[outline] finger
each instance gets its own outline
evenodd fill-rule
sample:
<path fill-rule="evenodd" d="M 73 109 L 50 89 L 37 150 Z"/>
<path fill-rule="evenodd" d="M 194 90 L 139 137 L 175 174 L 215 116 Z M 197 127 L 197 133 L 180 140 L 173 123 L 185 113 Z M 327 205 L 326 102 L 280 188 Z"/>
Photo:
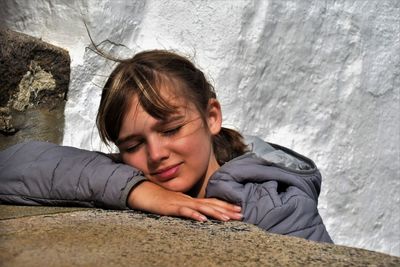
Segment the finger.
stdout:
<path fill-rule="evenodd" d="M 243 219 L 243 215 L 242 213 L 232 212 L 225 212 L 224 214 L 230 218 L 230 220 L 241 220 Z"/>
<path fill-rule="evenodd" d="M 181 201 L 170 206 L 169 211 L 167 215 L 179 216 L 196 220 L 202 222 L 207 221 L 207 215 L 215 219 L 226 221 L 230 219 L 221 215 L 223 214 L 217 210 L 210 205 L 206 203 L 201 203 L 196 199 L 181 199 Z"/>
<path fill-rule="evenodd" d="M 239 211 L 241 211 L 241 207 L 216 199 L 199 199 L 199 203 L 200 202 L 209 206 L 217 210 L 222 214 L 226 215 L 229 219 L 236 220 L 241 220 L 243 217 L 242 213 Z"/>
<path fill-rule="evenodd" d="M 198 205 L 196 208 L 196 210 L 209 217 L 222 221 L 228 221 L 231 219 L 224 211 L 220 211 L 220 209 L 221 208 L 208 205 Z"/>
<path fill-rule="evenodd" d="M 222 200 L 221 200 L 214 198 L 204 198 L 202 199 L 197 199 L 201 202 L 211 204 L 222 208 L 225 210 L 235 212 L 239 212 L 241 211 L 241 207 L 239 205 L 235 205 Z"/>
<path fill-rule="evenodd" d="M 203 216 L 211 217 L 218 220 L 224 221 L 228 221 L 229 217 L 222 212 L 215 208 L 211 205 L 207 203 L 202 203 L 197 200 L 199 199 L 192 199 L 189 201 L 181 201 L 180 203 L 176 203 L 173 208 L 172 213 L 176 215 L 194 219 L 200 221 L 205 221 Z"/>
<path fill-rule="evenodd" d="M 233 212 L 222 207 L 208 203 L 207 202 L 206 206 L 215 210 L 218 212 L 219 212 L 217 219 L 225 221 L 232 220 L 241 220 L 243 216 L 242 215 L 240 212 Z M 209 209 L 208 212 L 210 212 L 210 211 Z M 204 210 L 205 209 L 201 210 L 204 211 Z M 211 211 L 211 212 L 215 212 L 213 211 Z M 212 216 L 215 217 L 215 215 Z"/>
<path fill-rule="evenodd" d="M 184 199 L 180 199 L 182 200 L 170 206 L 169 213 L 167 210 L 166 215 L 168 215 L 184 217 L 196 220 L 202 222 L 207 221 L 207 216 L 217 220 L 224 221 L 228 221 L 232 219 L 235 220 L 239 220 L 243 217 L 240 213 L 227 211 L 220 207 L 212 203 L 212 201 L 207 203 L 198 201 L 200 199 L 185 199 L 185 201 L 181 201 Z"/>
<path fill-rule="evenodd" d="M 199 212 L 188 207 L 182 206 L 180 207 L 178 207 L 178 211 L 176 212 L 180 215 L 179 216 L 191 219 L 198 221 L 203 222 L 207 221 L 207 217 Z"/>

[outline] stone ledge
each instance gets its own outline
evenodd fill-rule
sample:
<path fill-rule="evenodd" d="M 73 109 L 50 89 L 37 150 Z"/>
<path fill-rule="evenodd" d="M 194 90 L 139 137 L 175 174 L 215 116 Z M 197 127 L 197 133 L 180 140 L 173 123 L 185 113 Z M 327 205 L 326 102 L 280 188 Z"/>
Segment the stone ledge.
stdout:
<path fill-rule="evenodd" d="M 68 207 L 46 206 L 38 206 L 8 205 L 0 204 L 0 220 L 11 219 L 33 216 L 38 215 L 43 215 L 60 213 L 78 211 L 84 210 L 88 210 L 88 208 L 72 207 Z"/>
<path fill-rule="evenodd" d="M 155 215 L 132 211 L 111 211 L 90 209 L 83 211 L 26 217 L 0 221 L 0 261 L 6 266 L 160 266 L 309 266 L 400 266 L 400 258 L 366 250 L 313 242 L 297 238 L 272 234 L 263 231 L 255 226 L 239 222 L 224 223 L 213 221 L 203 223 L 171 217 Z"/>

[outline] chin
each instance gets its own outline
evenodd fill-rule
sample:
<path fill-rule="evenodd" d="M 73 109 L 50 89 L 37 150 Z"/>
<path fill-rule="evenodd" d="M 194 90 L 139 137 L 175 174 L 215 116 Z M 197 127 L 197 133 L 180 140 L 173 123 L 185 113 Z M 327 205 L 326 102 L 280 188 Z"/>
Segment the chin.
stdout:
<path fill-rule="evenodd" d="M 185 193 L 186 192 L 190 191 L 193 186 L 194 185 L 186 184 L 188 183 L 183 183 L 180 181 L 173 181 L 174 179 L 171 180 L 163 184 L 160 184 L 160 186 L 164 187 L 164 188 L 172 191 Z"/>

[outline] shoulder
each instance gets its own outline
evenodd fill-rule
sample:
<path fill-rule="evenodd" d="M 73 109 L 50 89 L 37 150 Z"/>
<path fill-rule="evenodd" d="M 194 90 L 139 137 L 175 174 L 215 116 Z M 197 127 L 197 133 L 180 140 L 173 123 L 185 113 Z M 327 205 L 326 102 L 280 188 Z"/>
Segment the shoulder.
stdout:
<path fill-rule="evenodd" d="M 315 165 L 307 165 L 307 167 L 301 166 L 291 166 L 296 164 L 278 154 L 272 154 L 267 157 L 262 157 L 254 152 L 250 152 L 233 159 L 222 166 L 213 175 L 210 179 L 223 179 L 228 180 L 230 179 L 239 182 L 260 182 L 274 180 L 289 184 L 297 184 L 298 180 L 305 179 L 309 177 L 319 176 L 320 174 Z M 287 160 L 289 162 L 283 162 L 283 160 Z"/>
<path fill-rule="evenodd" d="M 238 185 L 246 185 L 253 184 L 259 186 L 269 186 L 271 183 L 276 184 L 281 188 L 285 188 L 294 187 L 305 193 L 309 196 L 314 199 L 318 197 L 320 191 L 321 181 L 321 176 L 319 171 L 313 161 L 285 147 L 265 142 L 257 139 L 250 144 L 251 152 L 245 154 L 233 159 L 222 166 L 211 176 L 208 186 L 210 190 L 215 187 L 228 188 L 238 188 Z"/>
<path fill-rule="evenodd" d="M 305 156 L 284 146 L 267 142 L 258 137 L 254 136 L 245 136 L 245 141 L 251 152 L 257 155 L 258 157 L 282 167 L 289 169 L 296 170 L 308 170 L 317 169 L 316 165 L 312 160 Z"/>

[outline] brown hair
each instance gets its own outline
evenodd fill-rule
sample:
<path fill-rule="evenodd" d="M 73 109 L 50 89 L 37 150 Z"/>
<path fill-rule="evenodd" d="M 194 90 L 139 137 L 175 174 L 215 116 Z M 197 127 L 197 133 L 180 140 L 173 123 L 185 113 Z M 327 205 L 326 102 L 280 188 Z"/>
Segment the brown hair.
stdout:
<path fill-rule="evenodd" d="M 112 72 L 103 89 L 99 108 L 96 120 L 100 135 L 102 141 L 108 144 L 110 141 L 114 143 L 117 141 L 122 122 L 123 117 L 129 106 L 129 99 L 136 94 L 140 104 L 148 114 L 158 119 L 166 119 L 176 108 L 163 98 L 159 92 L 160 84 L 166 81 L 177 83 L 179 89 L 183 91 L 182 95 L 189 101 L 195 105 L 205 123 L 205 114 L 210 99 L 217 98 L 213 87 L 206 79 L 204 73 L 200 70 L 190 61 L 186 58 L 170 51 L 160 50 L 152 50 L 138 53 L 130 59 L 120 60 L 118 65 Z M 243 137 L 236 131 L 229 129 L 223 127 L 218 135 L 213 137 L 213 147 L 217 160 L 221 165 L 235 157 L 243 154 L 247 148 L 243 141 Z"/>

